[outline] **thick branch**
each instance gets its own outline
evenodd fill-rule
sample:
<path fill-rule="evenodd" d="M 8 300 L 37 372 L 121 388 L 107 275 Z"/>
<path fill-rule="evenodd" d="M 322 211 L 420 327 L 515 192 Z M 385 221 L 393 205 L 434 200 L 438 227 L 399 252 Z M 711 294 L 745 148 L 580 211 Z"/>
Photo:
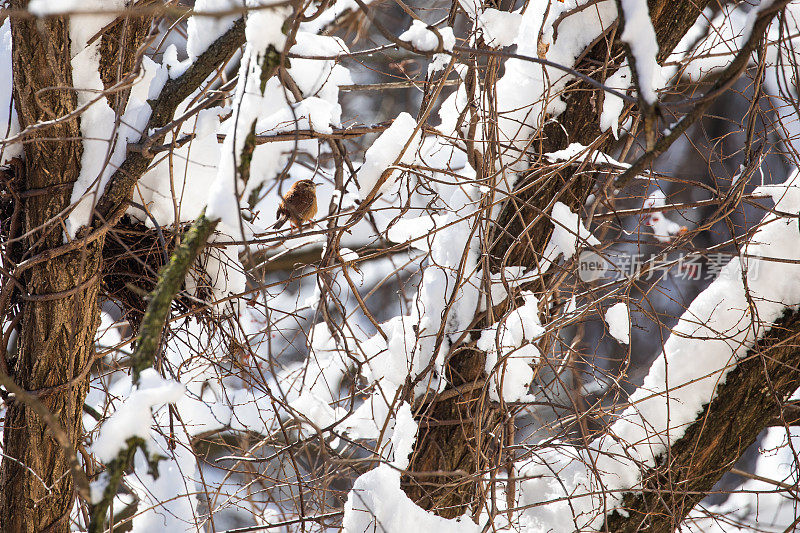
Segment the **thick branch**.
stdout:
<path fill-rule="evenodd" d="M 218 223 L 210 220 L 202 213 L 186 234 L 181 244 L 173 254 L 168 265 L 160 273 L 158 284 L 152 293 L 148 307 L 143 319 L 135 350 L 131 357 L 134 383 L 137 383 L 141 372 L 152 365 L 160 343 L 163 329 L 169 314 L 173 300 L 183 285 L 186 275 Z M 117 491 L 118 485 L 136 450 L 144 445 L 140 439 L 133 438 L 128 441 L 128 446 L 119 452 L 118 457 L 106 466 L 108 482 L 101 499 L 92 509 L 92 517 L 89 529 L 90 533 L 103 531 L 107 511 Z"/>
<path fill-rule="evenodd" d="M 623 504 L 628 513 L 627 518 L 615 513 L 607 521 L 605 531 L 624 533 L 642 531 L 667 533 L 675 530 L 695 506 L 701 501 L 723 474 L 729 470 L 748 447 L 753 444 L 761 431 L 772 424 L 781 415 L 784 404 L 800 385 L 800 310 L 785 315 L 759 342 L 756 348 L 749 351 L 745 360 L 729 373 L 724 384 L 720 386 L 716 397 L 705 408 L 684 434 L 661 459 L 660 465 L 644 477 L 644 491 L 626 494 Z"/>
<path fill-rule="evenodd" d="M 467 393 L 434 403 L 425 414 L 426 425 L 420 431 L 409 470 L 413 472 L 455 472 L 482 473 L 496 468 L 505 425 L 498 409 L 489 405 L 485 390 L 471 390 Z M 505 263 L 535 268 L 553 230 L 549 218 L 541 216 L 556 196 L 575 211 L 583 206 L 594 182 L 589 172 L 573 177 L 565 174 L 556 175 L 512 196 L 497 221 L 498 235 L 490 245 L 490 260 L 493 268 Z M 594 144 L 599 137 L 604 146 L 609 145 L 608 136 L 599 131 L 599 110 L 596 103 L 604 90 L 585 82 L 576 82 L 565 91 L 564 99 L 569 105 L 557 121 L 549 121 L 539 137 L 530 142 L 531 149 L 544 153 L 564 149 L 569 143 Z M 460 516 L 476 502 L 477 485 L 472 477 L 443 475 L 426 478 L 423 483 L 412 475 L 403 476 L 403 487 L 407 494 L 420 505 L 446 517 Z M 652 3 L 650 11 L 660 48 L 659 61 L 663 61 L 696 20 L 707 2 L 660 0 Z M 446 370 L 448 381 L 453 388 L 484 379 L 485 354 L 468 344 L 452 348 Z M 607 64 L 609 74 L 618 68 L 624 56 L 620 42 L 602 39 L 587 53 L 586 60 L 574 68 L 597 78 L 596 64 Z M 436 422 L 459 420 L 457 427 Z"/>
<path fill-rule="evenodd" d="M 167 82 L 158 99 L 150 103 L 153 111 L 145 131 L 158 130 L 170 122 L 178 105 L 200 87 L 205 80 L 245 42 L 245 20 L 241 18 L 234 23 L 233 27 L 215 41 L 181 76 Z M 131 151 L 117 171 L 112 175 L 106 188 L 96 207 L 96 217 L 99 223 L 114 223 L 123 215 L 127 207 L 126 202 L 131 196 L 133 188 L 138 180 L 145 172 L 152 159 L 145 149 L 135 152 Z M 156 143 L 167 133 L 163 131 L 159 138 L 150 138 L 146 141 L 151 145 Z"/>

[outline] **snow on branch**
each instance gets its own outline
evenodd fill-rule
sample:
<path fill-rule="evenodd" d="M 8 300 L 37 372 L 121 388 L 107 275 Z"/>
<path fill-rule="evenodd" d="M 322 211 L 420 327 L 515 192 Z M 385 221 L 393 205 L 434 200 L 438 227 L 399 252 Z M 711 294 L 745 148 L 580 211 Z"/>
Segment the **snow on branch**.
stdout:
<path fill-rule="evenodd" d="M 695 299 L 681 317 L 641 386 L 628 399 L 629 406 L 609 429 L 608 434 L 593 441 L 585 450 L 565 445 L 546 448 L 518 467 L 521 474 L 532 479 L 521 483 L 519 497 L 522 503 L 544 505 L 523 512 L 527 519 L 545 529 L 600 529 L 607 512 L 618 510 L 625 515 L 621 497 L 625 491 L 636 490 L 643 472 L 656 466 L 658 458 L 682 437 L 706 404 L 712 401 L 726 377 L 751 348 L 778 322 L 787 310 L 796 310 L 800 304 L 800 249 L 797 245 L 800 230 L 796 216 L 770 214 L 765 217 L 739 257 L 727 264 L 715 281 Z M 800 211 L 800 173 L 795 172 L 782 187 L 771 188 L 777 212 L 796 213 Z"/>

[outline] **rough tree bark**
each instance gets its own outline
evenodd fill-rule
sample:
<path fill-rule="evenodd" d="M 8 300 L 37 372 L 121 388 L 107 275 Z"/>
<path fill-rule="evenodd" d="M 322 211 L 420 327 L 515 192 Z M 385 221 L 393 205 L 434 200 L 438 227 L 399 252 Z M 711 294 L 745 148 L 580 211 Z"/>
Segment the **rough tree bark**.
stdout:
<path fill-rule="evenodd" d="M 478 492 L 480 476 L 500 466 L 496 451 L 508 425 L 497 406 L 493 406 L 486 395 L 484 366 L 485 356 L 470 343 L 452 349 L 446 369 L 450 387 L 427 404 L 418 415 L 420 427 L 408 474 L 403 477 L 403 487 L 407 494 L 421 506 L 445 517 L 456 517 L 468 510 L 476 511 L 483 498 Z M 498 229 L 490 255 L 492 268 L 508 265 L 521 265 L 534 269 L 553 228 L 546 216 L 541 216 L 561 189 L 567 189 L 558 199 L 577 211 L 582 207 L 595 182 L 587 171 L 580 179 L 566 171 L 551 177 L 511 199 L 499 218 Z M 542 135 L 531 144 L 533 152 L 546 153 L 563 149 L 570 143 L 593 144 L 607 150 L 612 140 L 608 134 L 600 131 L 599 122 L 601 91 L 585 83 L 575 83 L 566 93 L 567 111 L 559 117 L 558 123 L 545 128 Z M 650 0 L 649 8 L 660 49 L 658 60 L 664 61 L 706 6 L 708 0 Z M 586 57 L 576 68 L 598 79 L 611 74 L 618 68 L 625 54 L 618 32 L 613 32 L 587 52 Z M 537 179 L 534 170 L 519 186 Z M 502 305 L 493 316 L 500 317 L 503 311 Z M 479 326 L 490 325 L 485 319 Z M 605 70 L 597 64 L 609 66 Z"/>
<path fill-rule="evenodd" d="M 22 272 L 20 281 L 26 294 L 20 294 L 22 316 L 19 354 L 16 360 L 7 362 L 9 373 L 22 388 L 39 395 L 39 399 L 58 419 L 74 445 L 81 435 L 81 413 L 88 382 L 69 383 L 92 361 L 94 335 L 98 321 L 97 300 L 100 262 L 99 243 L 94 243 L 84 249 L 71 251 L 34 264 Z M 0 530 L 9 532 L 68 531 L 70 511 L 74 495 L 68 457 L 33 410 L 19 402 L 10 402 L 6 412 L 3 452 L 16 460 L 3 459 L 0 478 L 3 488 L 0 506 Z M 15 104 L 22 127 L 66 115 L 76 109 L 76 94 L 71 89 L 70 43 L 66 18 L 59 17 L 45 20 L 12 19 L 14 94 Z M 62 121 L 43 132 L 25 145 L 23 227 L 28 236 L 24 244 L 30 258 L 63 244 L 61 223 L 52 223 L 70 203 L 71 186 L 79 174 L 81 149 L 79 122 L 74 118 Z M 25 9 L 26 1 L 15 1 L 13 7 Z M 67 384 L 63 389 L 46 390 Z"/>
<path fill-rule="evenodd" d="M 783 419 L 783 407 L 800 385 L 800 312 L 787 313 L 729 374 L 717 394 L 679 440 L 660 459 L 658 466 L 644 476 L 644 491 L 626 494 L 623 504 L 628 513 L 625 517 L 615 512 L 608 520 L 604 531 L 624 533 L 643 531 L 666 533 L 675 531 L 688 514 L 705 496 L 724 473 L 728 471 L 747 448 L 754 443 L 761 431 L 774 420 L 782 421 L 781 425 L 790 425 L 789 421 Z"/>
<path fill-rule="evenodd" d="M 70 204 L 72 186 L 79 174 L 81 150 L 79 118 L 61 119 L 26 136 L 22 211 L 26 216 L 20 232 L 27 235 L 22 247 L 25 251 L 12 275 L 18 276 L 25 294 L 12 296 L 21 308 L 20 354 L 14 361 L 3 361 L 17 384 L 36 395 L 64 428 L 74 449 L 81 439 L 81 412 L 88 384 L 88 370 L 93 361 L 93 342 L 99 319 L 97 301 L 101 277 L 114 274 L 103 270 L 103 247 L 108 227 L 116 225 L 126 210 L 137 180 L 143 175 L 154 155 L 134 146 L 98 198 L 92 224 L 79 232 L 80 246 L 64 246 L 61 220 Z M 20 403 L 12 403 L 8 407 L 4 431 L 4 458 L 0 470 L 3 493 L 0 505 L 0 532 L 69 531 L 69 515 L 74 497 L 68 458 L 33 411 Z M 76 110 L 76 96 L 72 86 L 68 24 L 64 16 L 39 19 L 12 17 L 14 101 L 22 129 L 42 121 L 64 117 Z M 106 97 L 110 107 L 121 113 L 137 70 L 143 43 L 151 23 L 151 12 L 133 10 L 103 29 L 100 42 L 100 77 L 107 89 L 117 85 Z M 171 121 L 177 106 L 190 95 L 245 42 L 244 23 L 241 18 L 180 76 L 168 81 L 157 100 L 149 102 L 153 110 L 145 131 L 158 132 L 141 142 L 159 143 L 170 130 L 164 126 Z M 13 0 L 11 9 L 24 11 L 28 0 Z M 18 287 L 9 282 L 0 293 L 0 299 L 7 303 L 6 287 Z M 141 0 L 136 6 L 148 5 L 156 0 Z"/>
<path fill-rule="evenodd" d="M 77 247 L 64 246 L 62 218 L 70 204 L 72 186 L 80 173 L 81 142 L 78 116 L 61 120 L 32 134 L 24 145 L 23 206 L 24 254 L 14 272 L 23 288 L 13 296 L 22 308 L 18 358 L 6 361 L 10 376 L 24 389 L 32 393 L 58 419 L 74 449 L 82 437 L 81 413 L 88 387 L 88 369 L 94 361 L 93 341 L 99 321 L 98 298 L 102 265 L 103 234 Z M 56 441 L 44 422 L 28 405 L 10 401 L 6 412 L 3 449 L 6 456 L 0 467 L 0 479 L 3 489 L 0 501 L 0 531 L 16 532 L 69 531 L 69 516 L 75 496 L 68 453 Z M 22 128 L 71 114 L 77 107 L 76 93 L 72 88 L 70 43 L 67 17 L 40 19 L 12 17 L 14 100 Z M 136 51 L 150 25 L 149 19 L 125 17 L 101 37 L 102 79 L 109 86 L 127 76 L 134 66 Z M 129 91 L 122 90 L 108 98 L 114 110 L 122 109 Z M 27 0 L 11 1 L 11 8 L 25 10 Z"/>

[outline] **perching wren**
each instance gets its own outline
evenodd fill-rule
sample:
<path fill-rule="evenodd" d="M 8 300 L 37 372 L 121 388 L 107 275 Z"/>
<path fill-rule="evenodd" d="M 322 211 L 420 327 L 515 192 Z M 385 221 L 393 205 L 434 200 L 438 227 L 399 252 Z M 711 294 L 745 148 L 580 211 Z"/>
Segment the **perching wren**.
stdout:
<path fill-rule="evenodd" d="M 278 221 L 272 228 L 278 229 L 284 225 L 287 220 L 290 221 L 291 225 L 300 229 L 304 223 L 309 221 L 317 214 L 316 184 L 311 179 L 303 179 L 294 183 L 283 197 L 276 213 Z"/>

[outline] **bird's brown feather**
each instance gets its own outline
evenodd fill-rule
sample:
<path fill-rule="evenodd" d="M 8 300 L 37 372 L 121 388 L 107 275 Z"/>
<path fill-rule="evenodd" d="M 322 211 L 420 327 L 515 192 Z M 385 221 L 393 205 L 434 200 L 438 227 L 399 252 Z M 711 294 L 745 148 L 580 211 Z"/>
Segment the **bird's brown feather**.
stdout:
<path fill-rule="evenodd" d="M 273 227 L 276 229 L 280 228 L 288 219 L 293 225 L 301 228 L 302 224 L 312 219 L 317 214 L 317 206 L 315 186 L 310 180 L 301 180 L 293 184 L 282 199 L 276 213 L 279 222 Z"/>

